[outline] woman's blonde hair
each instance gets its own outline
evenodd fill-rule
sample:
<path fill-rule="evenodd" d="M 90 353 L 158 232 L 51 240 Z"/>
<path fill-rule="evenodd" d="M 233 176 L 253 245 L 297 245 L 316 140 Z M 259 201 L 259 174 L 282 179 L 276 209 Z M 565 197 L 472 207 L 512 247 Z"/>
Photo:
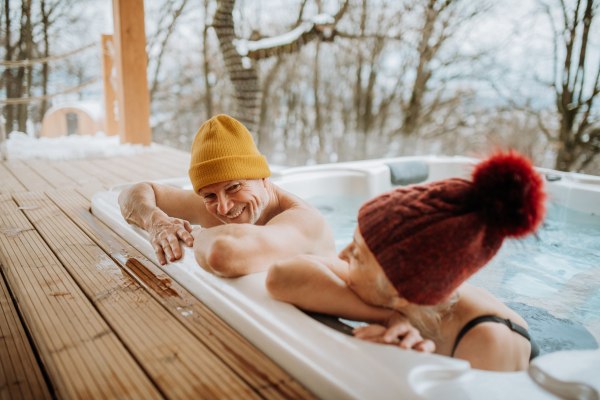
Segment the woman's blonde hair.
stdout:
<path fill-rule="evenodd" d="M 419 330 L 424 337 L 431 339 L 440 337 L 440 331 L 442 318 L 446 318 L 451 319 L 454 306 L 459 301 L 459 294 L 456 290 L 448 299 L 441 303 L 431 306 L 419 305 L 411 303 L 403 307 L 401 311 L 415 328 Z M 388 293 L 393 286 L 383 271 L 378 275 L 375 283 L 379 291 Z M 395 310 L 395 300 L 386 306 Z"/>
<path fill-rule="evenodd" d="M 407 306 L 403 307 L 402 311 L 414 327 L 419 330 L 424 337 L 431 339 L 435 338 L 439 339 L 441 335 L 440 331 L 442 320 L 443 318 L 452 319 L 453 309 L 459 299 L 459 295 L 456 290 L 449 298 L 443 302 L 436 305 L 428 306 L 418 305 L 411 303 Z"/>

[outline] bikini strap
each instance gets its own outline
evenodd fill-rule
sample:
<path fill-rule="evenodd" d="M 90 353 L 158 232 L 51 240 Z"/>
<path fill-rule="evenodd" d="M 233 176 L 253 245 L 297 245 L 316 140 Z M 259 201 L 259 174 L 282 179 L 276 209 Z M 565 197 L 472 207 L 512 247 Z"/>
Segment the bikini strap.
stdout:
<path fill-rule="evenodd" d="M 496 316 L 491 315 L 487 315 L 476 318 L 467 323 L 461 330 L 457 336 L 455 343 L 452 350 L 451 357 L 453 357 L 456 349 L 459 343 L 466 333 L 477 325 L 481 323 L 488 322 L 494 322 L 503 324 L 510 328 L 513 331 L 521 335 L 527 339 L 531 342 L 531 339 L 527 330 L 521 326 L 512 322 L 508 319 L 503 319 Z"/>

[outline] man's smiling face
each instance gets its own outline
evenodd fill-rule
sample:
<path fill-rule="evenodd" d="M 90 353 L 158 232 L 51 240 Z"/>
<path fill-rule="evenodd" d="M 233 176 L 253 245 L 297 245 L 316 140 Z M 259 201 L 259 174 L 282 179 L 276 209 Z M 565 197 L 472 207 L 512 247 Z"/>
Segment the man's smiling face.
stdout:
<path fill-rule="evenodd" d="M 269 196 L 266 187 L 266 183 L 265 179 L 258 179 L 256 180 L 233 180 L 221 182 L 206 186 L 200 189 L 198 193 L 203 199 L 207 210 L 225 224 L 236 223 L 246 223 L 255 224 L 268 204 Z"/>

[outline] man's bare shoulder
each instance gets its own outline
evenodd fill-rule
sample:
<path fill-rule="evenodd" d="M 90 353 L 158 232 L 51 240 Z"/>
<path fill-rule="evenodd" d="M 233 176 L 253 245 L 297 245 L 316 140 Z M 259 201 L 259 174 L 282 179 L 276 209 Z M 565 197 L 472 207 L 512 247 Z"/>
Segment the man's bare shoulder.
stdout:
<path fill-rule="evenodd" d="M 311 215 L 315 217 L 320 219 L 324 219 L 323 215 L 313 206 L 305 200 L 295 195 L 280 188 L 275 185 L 273 185 L 276 191 L 279 202 L 279 212 L 281 213 L 289 211 L 299 211 L 306 215 Z"/>
<path fill-rule="evenodd" d="M 276 187 L 277 194 L 279 199 L 279 213 L 270 219 L 267 225 L 287 225 L 292 227 L 298 231 L 312 243 L 312 251 L 307 251 L 307 253 L 315 254 L 325 256 L 336 256 L 335 243 L 332 231 L 321 212 L 306 201 L 280 188 Z"/>

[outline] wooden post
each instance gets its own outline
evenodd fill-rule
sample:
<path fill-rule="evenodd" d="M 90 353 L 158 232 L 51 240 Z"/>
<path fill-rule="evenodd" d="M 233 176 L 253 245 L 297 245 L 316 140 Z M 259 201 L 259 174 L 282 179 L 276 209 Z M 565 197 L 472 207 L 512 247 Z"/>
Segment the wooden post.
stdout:
<path fill-rule="evenodd" d="M 119 133 L 118 128 L 118 104 L 116 95 L 117 85 L 117 79 L 116 66 L 114 62 L 115 52 L 115 48 L 113 39 L 113 35 L 101 35 L 101 53 L 103 76 L 103 84 L 106 124 L 106 134 L 109 136 L 117 135 Z"/>
<path fill-rule="evenodd" d="M 150 113 L 149 94 L 147 80 L 147 55 L 145 49 L 145 33 L 143 0 L 113 0 L 115 60 L 117 71 L 118 130 L 122 143 L 150 145 L 152 140 L 149 122 Z"/>

